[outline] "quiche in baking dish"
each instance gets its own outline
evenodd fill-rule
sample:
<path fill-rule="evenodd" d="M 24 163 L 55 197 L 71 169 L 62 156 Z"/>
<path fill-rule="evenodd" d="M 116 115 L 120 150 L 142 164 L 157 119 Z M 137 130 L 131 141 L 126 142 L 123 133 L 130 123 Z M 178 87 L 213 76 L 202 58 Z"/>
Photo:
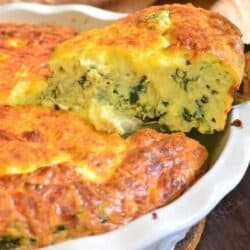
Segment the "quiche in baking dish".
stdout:
<path fill-rule="evenodd" d="M 112 131 L 117 131 L 121 134 L 133 131 L 147 121 L 155 120 L 167 131 L 190 131 L 193 127 L 202 133 L 210 133 L 223 130 L 233 99 L 232 94 L 239 86 L 242 79 L 244 62 L 243 55 L 243 47 L 239 30 L 225 18 L 218 14 L 188 5 L 177 5 L 169 5 L 155 6 L 139 11 L 104 28 L 82 33 L 72 39 L 66 41 L 57 47 L 50 61 L 50 66 L 52 73 L 47 90 L 41 96 L 41 104 L 75 112 L 79 114 L 92 123 L 97 130 Z"/>
<path fill-rule="evenodd" d="M 134 131 L 148 121 L 158 122 L 165 131 L 190 131 L 193 127 L 202 133 L 212 133 L 223 129 L 227 114 L 231 107 L 233 91 L 237 89 L 242 78 L 244 65 L 242 44 L 239 30 L 220 15 L 188 5 L 164 5 L 149 8 L 135 13 L 102 29 L 89 31 L 72 38 L 77 33 L 73 30 L 57 26 L 24 24 L 0 24 L 0 214 L 0 249 L 34 249 L 81 236 L 100 234 L 117 228 L 157 208 L 165 206 L 183 193 L 207 170 L 206 161 L 208 154 L 206 148 L 183 133 L 163 134 L 151 129 L 141 129 L 125 139 L 118 135 Z M 48 61 L 55 48 L 53 55 L 48 66 Z"/>

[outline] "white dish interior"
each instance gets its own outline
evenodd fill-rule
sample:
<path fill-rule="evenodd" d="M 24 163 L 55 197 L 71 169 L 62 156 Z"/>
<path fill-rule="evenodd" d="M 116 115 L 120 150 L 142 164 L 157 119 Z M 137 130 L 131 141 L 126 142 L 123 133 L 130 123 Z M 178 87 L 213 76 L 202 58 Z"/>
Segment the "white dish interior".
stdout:
<path fill-rule="evenodd" d="M 211 136 L 198 136 L 198 139 L 206 144 L 210 147 L 210 159 L 209 157 L 210 170 L 201 178 L 186 192 L 180 197 L 169 205 L 157 210 L 158 219 L 153 220 L 151 213 L 147 214 L 117 230 L 105 234 L 71 240 L 45 248 L 47 250 L 86 250 L 101 249 L 106 250 L 151 249 L 173 249 L 177 241 L 183 238 L 187 230 L 193 225 L 203 218 L 217 205 L 219 201 L 239 183 L 247 169 L 250 158 L 250 102 L 238 106 L 233 109 L 229 118 L 227 127 L 223 133 Z M 83 31 L 98 27 L 104 26 L 108 23 L 127 15 L 120 13 L 115 13 L 84 5 L 66 5 L 48 6 L 37 4 L 5 4 L 0 7 L 0 22 L 22 22 L 58 24 L 77 29 Z M 243 128 L 232 126 L 229 124 L 235 119 L 240 119 L 243 124 Z"/>

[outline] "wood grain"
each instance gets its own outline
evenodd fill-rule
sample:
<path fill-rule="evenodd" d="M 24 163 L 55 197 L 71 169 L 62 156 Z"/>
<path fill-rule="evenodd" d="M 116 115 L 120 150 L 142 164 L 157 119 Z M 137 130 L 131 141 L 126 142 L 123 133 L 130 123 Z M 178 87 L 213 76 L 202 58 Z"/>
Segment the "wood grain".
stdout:
<path fill-rule="evenodd" d="M 184 239 L 177 244 L 175 248 L 175 250 L 195 250 L 201 238 L 202 234 L 203 233 L 206 221 L 204 218 L 198 225 L 193 226 L 189 232 L 187 234 Z"/>
<path fill-rule="evenodd" d="M 249 193 L 250 187 L 250 171 L 249 168 L 245 177 L 236 189 L 231 192 L 212 212 L 207 218 L 206 226 L 201 241 L 197 250 L 246 250 L 250 249 L 250 197 Z"/>

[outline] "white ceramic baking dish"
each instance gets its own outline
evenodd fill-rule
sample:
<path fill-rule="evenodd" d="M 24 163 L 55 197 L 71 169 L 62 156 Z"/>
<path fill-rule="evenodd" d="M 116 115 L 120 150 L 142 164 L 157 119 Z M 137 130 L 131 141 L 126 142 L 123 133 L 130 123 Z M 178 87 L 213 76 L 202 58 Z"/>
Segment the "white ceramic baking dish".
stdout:
<path fill-rule="evenodd" d="M 189 228 L 203 218 L 217 205 L 219 201 L 239 183 L 247 169 L 250 158 L 250 102 L 234 107 L 228 121 L 228 125 L 223 133 L 211 136 L 201 136 L 197 139 L 209 146 L 210 156 L 209 162 L 210 170 L 201 178 L 186 192 L 180 197 L 169 205 L 157 210 L 157 219 L 153 219 L 151 213 L 145 215 L 117 230 L 102 235 L 86 237 L 67 241 L 63 243 L 44 248 L 44 250 L 112 250 L 149 249 L 167 250 L 174 249 L 175 244 L 184 237 Z M 18 22 L 49 23 L 62 25 L 75 28 L 82 31 L 97 27 L 103 26 L 110 22 L 120 18 L 127 14 L 115 13 L 84 5 L 66 5 L 48 6 L 37 4 L 6 4 L 0 6 L 0 22 Z M 243 128 L 236 127 L 229 124 L 235 119 L 240 119 L 243 124 Z"/>

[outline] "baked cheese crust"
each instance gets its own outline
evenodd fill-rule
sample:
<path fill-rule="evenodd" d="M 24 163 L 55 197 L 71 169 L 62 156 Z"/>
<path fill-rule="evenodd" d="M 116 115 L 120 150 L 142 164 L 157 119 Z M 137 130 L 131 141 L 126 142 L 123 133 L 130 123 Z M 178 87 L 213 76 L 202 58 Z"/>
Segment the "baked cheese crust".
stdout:
<path fill-rule="evenodd" d="M 0 249 L 13 249 L 23 245 L 23 249 L 33 249 L 77 237 L 102 233 L 116 228 L 146 213 L 163 206 L 174 200 L 193 184 L 196 179 L 206 170 L 205 163 L 207 156 L 207 150 L 196 141 L 187 137 L 183 133 L 163 134 L 150 129 L 142 129 L 126 139 L 122 139 L 118 134 L 110 134 L 98 132 L 90 125 L 76 115 L 66 112 L 52 110 L 36 106 L 23 106 L 16 107 L 0 106 Z"/>
<path fill-rule="evenodd" d="M 48 66 L 48 61 L 54 49 L 59 43 L 76 35 L 75 31 L 69 28 L 52 25 L 24 24 L 7 23 L 2 23 L 0 26 L 0 89 L 0 104 L 9 104 L 13 105 L 17 104 L 32 103 L 36 102 L 36 95 L 47 87 L 47 80 L 50 73 Z"/>

